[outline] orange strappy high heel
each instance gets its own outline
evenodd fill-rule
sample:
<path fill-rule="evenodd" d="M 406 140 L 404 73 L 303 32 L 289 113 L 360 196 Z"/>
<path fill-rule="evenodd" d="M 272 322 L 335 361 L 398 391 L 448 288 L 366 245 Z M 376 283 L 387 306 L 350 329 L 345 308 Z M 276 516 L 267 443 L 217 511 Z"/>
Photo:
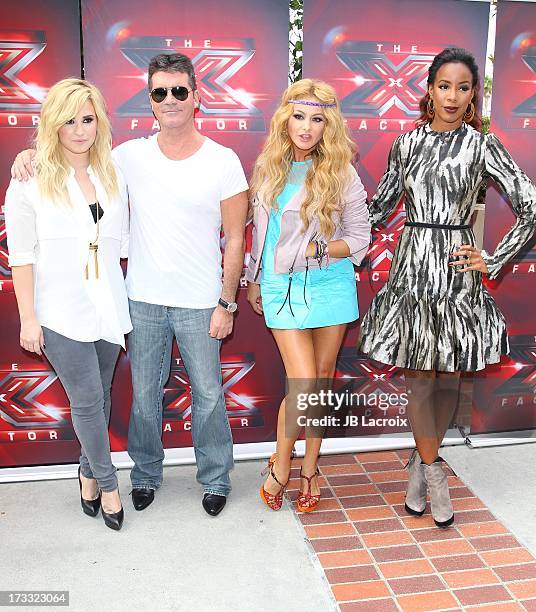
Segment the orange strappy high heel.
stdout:
<path fill-rule="evenodd" d="M 318 467 L 317 467 L 313 475 L 309 476 L 304 476 L 300 468 L 300 479 L 303 479 L 307 481 L 307 488 L 306 492 L 302 492 L 301 489 L 297 500 L 297 507 L 300 512 L 312 512 L 318 505 L 321 498 L 321 494 L 315 495 L 311 495 L 311 482 L 314 477 L 320 474 Z"/>
<path fill-rule="evenodd" d="M 272 510 L 276 511 L 281 509 L 283 501 L 283 494 L 289 480 L 288 478 L 285 484 L 280 483 L 275 474 L 274 470 L 274 466 L 276 458 L 275 452 L 270 458 L 267 466 L 261 473 L 261 475 L 265 475 L 269 472 L 273 479 L 280 485 L 280 489 L 278 493 L 274 495 L 265 490 L 263 484 L 260 489 L 260 495 L 265 504 Z"/>

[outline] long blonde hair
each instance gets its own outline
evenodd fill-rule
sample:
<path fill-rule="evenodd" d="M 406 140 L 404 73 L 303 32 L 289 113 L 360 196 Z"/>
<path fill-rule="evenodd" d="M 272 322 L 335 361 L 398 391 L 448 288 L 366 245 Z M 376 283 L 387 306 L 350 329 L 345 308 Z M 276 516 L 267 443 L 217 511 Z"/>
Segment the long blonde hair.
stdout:
<path fill-rule="evenodd" d="M 322 107 L 326 124 L 322 137 L 312 152 L 312 163 L 305 180 L 305 197 L 301 206 L 300 215 L 305 229 L 315 215 L 319 220 L 321 233 L 327 239 L 331 238 L 335 230 L 335 225 L 332 219 L 333 212 L 340 209 L 344 192 L 350 180 L 350 165 L 357 150 L 349 135 L 335 91 L 328 83 L 314 79 L 303 79 L 293 84 L 283 93 L 281 102 L 271 121 L 270 131 L 261 153 L 255 162 L 250 191 L 251 202 L 258 193 L 267 205 L 277 208 L 276 199 L 283 189 L 289 173 L 294 156 L 292 142 L 287 133 L 287 123 L 294 111 L 294 105 L 287 101 L 311 98 L 322 103 L 335 104 L 335 107 Z"/>
<path fill-rule="evenodd" d="M 117 177 L 111 156 L 112 137 L 110 125 L 103 96 L 95 86 L 87 81 L 75 78 L 68 78 L 58 82 L 51 87 L 43 104 L 36 139 L 36 176 L 41 195 L 57 203 L 70 204 L 66 181 L 70 172 L 70 167 L 64 155 L 62 146 L 59 140 L 58 131 L 66 122 L 73 119 L 87 100 L 92 101 L 97 121 L 97 132 L 95 141 L 89 152 L 89 162 L 93 170 L 100 180 L 109 198 L 118 193 Z"/>

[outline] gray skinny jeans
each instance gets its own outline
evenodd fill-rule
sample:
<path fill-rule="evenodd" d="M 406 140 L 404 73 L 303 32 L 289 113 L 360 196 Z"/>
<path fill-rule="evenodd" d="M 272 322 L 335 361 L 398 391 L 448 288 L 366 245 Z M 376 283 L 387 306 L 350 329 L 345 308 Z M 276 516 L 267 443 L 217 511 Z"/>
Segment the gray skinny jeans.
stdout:
<path fill-rule="evenodd" d="M 43 326 L 45 348 L 44 353 L 54 369 L 69 399 L 73 426 L 81 446 L 80 466 L 82 475 L 88 478 L 95 478 L 101 491 L 109 492 L 118 488 L 116 470 L 111 461 L 108 427 L 111 407 L 111 384 L 116 363 L 121 346 L 102 340 L 91 342 L 74 341 Z"/>

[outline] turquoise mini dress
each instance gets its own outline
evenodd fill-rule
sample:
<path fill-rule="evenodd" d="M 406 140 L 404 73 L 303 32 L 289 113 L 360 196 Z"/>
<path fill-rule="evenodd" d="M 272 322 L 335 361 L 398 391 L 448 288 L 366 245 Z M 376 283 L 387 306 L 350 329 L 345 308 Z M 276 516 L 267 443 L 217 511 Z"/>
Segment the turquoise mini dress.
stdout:
<path fill-rule="evenodd" d="M 355 320 L 359 317 L 355 276 L 353 264 L 347 257 L 320 268 L 309 269 L 306 277 L 305 271 L 294 272 L 289 294 L 289 273 L 278 274 L 274 270 L 274 252 L 281 233 L 281 217 L 285 207 L 303 185 L 311 160 L 303 162 L 293 162 L 286 185 L 277 199 L 278 210 L 271 209 L 262 256 L 262 266 L 260 282 L 262 303 L 266 324 L 269 328 L 280 329 L 302 329 L 322 327 L 348 323 Z"/>

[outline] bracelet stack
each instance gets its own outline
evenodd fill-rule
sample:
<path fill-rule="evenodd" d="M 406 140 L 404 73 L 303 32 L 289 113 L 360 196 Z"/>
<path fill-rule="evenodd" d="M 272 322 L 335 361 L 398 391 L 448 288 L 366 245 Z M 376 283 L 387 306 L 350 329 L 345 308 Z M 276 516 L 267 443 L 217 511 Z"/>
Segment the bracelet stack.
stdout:
<path fill-rule="evenodd" d="M 312 241 L 315 246 L 315 253 L 313 257 L 317 262 L 321 270 L 322 266 L 322 263 L 325 257 L 326 259 L 326 266 L 329 266 L 329 258 L 328 245 L 326 241 L 322 239 L 315 239 Z"/>

